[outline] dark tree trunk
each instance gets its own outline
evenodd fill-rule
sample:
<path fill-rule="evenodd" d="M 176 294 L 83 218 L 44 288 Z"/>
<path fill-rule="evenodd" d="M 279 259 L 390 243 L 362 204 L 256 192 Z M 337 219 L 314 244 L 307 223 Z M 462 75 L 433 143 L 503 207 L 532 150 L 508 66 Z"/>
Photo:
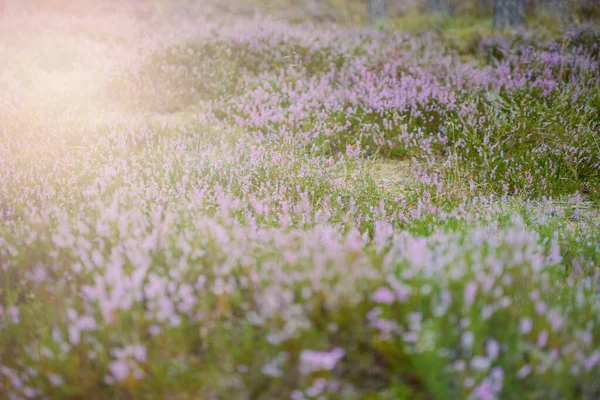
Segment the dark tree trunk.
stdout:
<path fill-rule="evenodd" d="M 566 25 L 571 21 L 571 17 L 569 4 L 569 0 L 551 0 L 546 2 L 549 9 L 551 17 L 552 16 L 557 20 L 561 22 Z"/>
<path fill-rule="evenodd" d="M 386 8 L 386 0 L 368 0 L 368 5 L 369 25 L 373 25 L 386 20 L 387 13 Z"/>
<path fill-rule="evenodd" d="M 480 6 L 484 13 L 487 13 L 492 11 L 494 6 L 494 1 L 492 0 L 481 0 L 480 5 Z"/>
<path fill-rule="evenodd" d="M 493 18 L 494 26 L 501 28 L 514 27 L 523 27 L 525 23 L 525 0 L 496 0 L 494 6 L 494 16 Z"/>
<path fill-rule="evenodd" d="M 429 11 L 432 13 L 440 15 L 449 15 L 450 13 L 449 0 L 427 0 Z"/>

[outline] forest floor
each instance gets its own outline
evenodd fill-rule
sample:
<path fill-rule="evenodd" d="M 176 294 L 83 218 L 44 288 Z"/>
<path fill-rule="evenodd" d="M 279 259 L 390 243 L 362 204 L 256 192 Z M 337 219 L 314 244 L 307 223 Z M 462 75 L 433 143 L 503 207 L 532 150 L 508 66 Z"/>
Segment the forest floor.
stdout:
<path fill-rule="evenodd" d="M 600 33 L 590 26 L 562 30 L 494 33 L 485 21 L 463 29 L 455 23 L 440 29 L 406 27 L 401 16 L 383 32 L 362 27 L 350 17 L 330 24 L 330 11 L 314 10 L 293 22 L 274 1 L 261 9 L 221 2 L 198 9 L 172 6 L 168 8 L 73 9 L 68 13 L 48 10 L 8 13 L 0 23 L 0 392 L 8 398 L 97 399 L 446 399 L 597 398 L 600 394 L 600 146 Z"/>

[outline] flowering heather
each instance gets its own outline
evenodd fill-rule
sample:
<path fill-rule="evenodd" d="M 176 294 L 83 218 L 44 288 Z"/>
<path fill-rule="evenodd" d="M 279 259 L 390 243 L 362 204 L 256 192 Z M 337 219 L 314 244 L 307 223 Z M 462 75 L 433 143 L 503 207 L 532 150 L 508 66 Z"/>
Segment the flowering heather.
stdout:
<path fill-rule="evenodd" d="M 0 23 L 0 60 L 10 60 L 0 71 L 0 397 L 10 399 L 413 399 L 597 399 L 600 395 L 600 36 L 591 28 L 566 31 L 561 37 L 543 40 L 534 35 L 483 37 L 467 58 L 435 33 L 408 34 L 288 23 L 263 19 L 206 20 L 177 14 L 166 18 L 134 16 L 135 8 L 115 14 L 68 16 L 47 12 L 30 15 L 14 13 Z M 376 174 L 377 164 L 390 167 Z"/>

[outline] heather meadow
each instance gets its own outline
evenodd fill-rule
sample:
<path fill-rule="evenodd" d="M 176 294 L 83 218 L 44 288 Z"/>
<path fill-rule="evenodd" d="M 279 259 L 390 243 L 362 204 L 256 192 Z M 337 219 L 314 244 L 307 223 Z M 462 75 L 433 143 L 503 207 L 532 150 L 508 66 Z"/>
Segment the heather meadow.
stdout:
<path fill-rule="evenodd" d="M 539 24 L 524 31 L 448 33 L 446 29 L 404 30 L 394 26 L 377 29 L 358 24 L 291 20 L 267 13 L 234 13 L 215 8 L 144 7 L 126 4 L 92 10 L 12 9 L 0 21 L 0 399 L 224 399 L 383 399 L 600 399 L 600 34 L 594 25 L 576 25 L 550 30 Z"/>

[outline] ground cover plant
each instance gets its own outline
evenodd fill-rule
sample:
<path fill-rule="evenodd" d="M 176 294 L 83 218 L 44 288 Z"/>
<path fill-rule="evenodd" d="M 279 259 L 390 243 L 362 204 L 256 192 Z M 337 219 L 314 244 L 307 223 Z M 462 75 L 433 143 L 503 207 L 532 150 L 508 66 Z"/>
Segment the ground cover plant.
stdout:
<path fill-rule="evenodd" d="M 12 399 L 592 399 L 600 397 L 600 33 L 592 26 L 571 28 L 554 35 L 512 33 L 481 37 L 465 48 L 436 32 L 403 32 L 291 23 L 260 16 L 219 20 L 191 14 L 148 15 L 134 8 L 78 15 L 39 11 L 7 15 L 0 26 L 0 101 L 0 398 Z"/>

